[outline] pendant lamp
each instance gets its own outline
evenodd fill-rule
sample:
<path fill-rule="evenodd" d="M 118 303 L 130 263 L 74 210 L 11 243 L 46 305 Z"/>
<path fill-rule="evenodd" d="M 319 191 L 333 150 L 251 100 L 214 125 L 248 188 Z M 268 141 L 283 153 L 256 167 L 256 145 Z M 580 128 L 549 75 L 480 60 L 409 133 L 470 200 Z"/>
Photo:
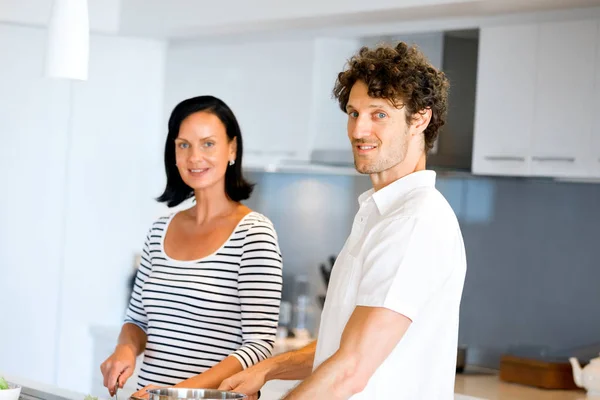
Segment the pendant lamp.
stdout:
<path fill-rule="evenodd" d="M 90 39 L 88 7 L 87 0 L 54 0 L 48 28 L 48 41 L 46 59 L 46 76 L 52 78 L 62 78 L 78 80 L 87 80 L 88 76 L 89 50 L 89 43 Z"/>

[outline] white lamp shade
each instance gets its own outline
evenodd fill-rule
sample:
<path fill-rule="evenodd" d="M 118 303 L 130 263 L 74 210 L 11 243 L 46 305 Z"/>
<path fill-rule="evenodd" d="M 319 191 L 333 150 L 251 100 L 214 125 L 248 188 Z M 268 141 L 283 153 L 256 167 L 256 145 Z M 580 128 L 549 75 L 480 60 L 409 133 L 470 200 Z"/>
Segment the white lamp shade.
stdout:
<path fill-rule="evenodd" d="M 88 7 L 87 0 L 54 0 L 51 17 L 48 29 L 48 43 L 46 59 L 46 76 L 53 78 L 62 78 L 82 80 L 87 80 L 88 76 L 89 52 L 89 43 L 90 39 Z"/>

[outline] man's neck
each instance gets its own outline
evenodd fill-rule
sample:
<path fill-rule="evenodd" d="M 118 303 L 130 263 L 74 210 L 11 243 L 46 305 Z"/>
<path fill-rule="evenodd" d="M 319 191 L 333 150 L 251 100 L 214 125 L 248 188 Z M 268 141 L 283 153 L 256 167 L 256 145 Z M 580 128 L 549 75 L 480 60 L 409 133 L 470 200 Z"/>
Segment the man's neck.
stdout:
<path fill-rule="evenodd" d="M 412 173 L 426 169 L 426 155 L 423 153 L 419 158 L 416 163 L 408 163 L 406 159 L 404 161 L 389 169 L 381 172 L 370 175 L 374 190 L 377 191 L 402 178 Z"/>

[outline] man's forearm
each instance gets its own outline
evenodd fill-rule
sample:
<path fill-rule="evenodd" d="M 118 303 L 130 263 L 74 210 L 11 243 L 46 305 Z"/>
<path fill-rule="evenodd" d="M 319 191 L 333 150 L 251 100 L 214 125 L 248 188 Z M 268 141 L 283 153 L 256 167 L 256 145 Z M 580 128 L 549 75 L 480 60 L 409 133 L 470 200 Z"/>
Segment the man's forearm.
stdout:
<path fill-rule="evenodd" d="M 279 355 L 263 361 L 268 364 L 268 369 L 266 373 L 266 381 L 275 379 L 284 380 L 301 380 L 306 378 L 311 374 L 313 366 L 316 347 L 316 340 L 308 345 L 298 350 Z"/>
<path fill-rule="evenodd" d="M 344 356 L 338 352 L 326 361 L 311 375 L 287 395 L 284 400 L 302 400 L 306 399 L 317 400 L 345 400 L 361 390 L 360 383 L 355 380 L 355 372 L 357 368 L 357 359 L 351 355 Z"/>

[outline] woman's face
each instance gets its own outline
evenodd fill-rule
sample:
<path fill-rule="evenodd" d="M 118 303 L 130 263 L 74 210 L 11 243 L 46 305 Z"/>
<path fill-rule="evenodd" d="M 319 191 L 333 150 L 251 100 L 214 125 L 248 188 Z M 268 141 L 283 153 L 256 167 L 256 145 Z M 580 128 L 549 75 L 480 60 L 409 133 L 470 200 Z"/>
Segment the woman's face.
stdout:
<path fill-rule="evenodd" d="M 235 160 L 236 152 L 236 140 L 229 140 L 225 126 L 216 115 L 206 112 L 197 112 L 188 116 L 181 123 L 178 136 L 175 140 L 176 165 L 184 182 L 194 190 L 201 190 L 220 183 L 224 184 L 225 174 L 230 160 Z"/>

